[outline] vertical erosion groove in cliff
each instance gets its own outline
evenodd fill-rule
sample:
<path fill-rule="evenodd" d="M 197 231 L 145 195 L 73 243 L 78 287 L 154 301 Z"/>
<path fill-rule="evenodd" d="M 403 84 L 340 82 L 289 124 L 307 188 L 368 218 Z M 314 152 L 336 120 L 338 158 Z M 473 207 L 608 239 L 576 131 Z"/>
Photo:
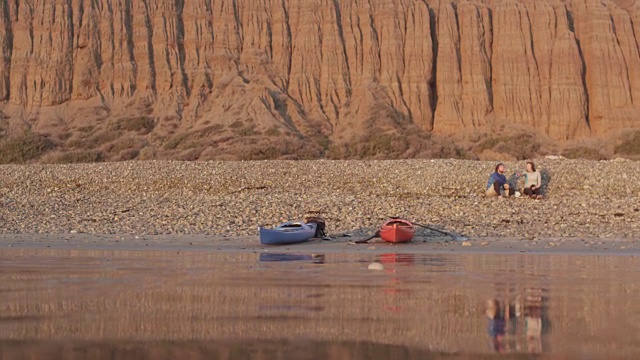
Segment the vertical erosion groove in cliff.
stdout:
<path fill-rule="evenodd" d="M 50 131 L 74 131 L 78 126 L 98 125 L 107 120 L 147 116 L 156 120 L 149 139 L 165 139 L 176 132 L 203 129 L 223 139 L 251 143 L 246 138 L 277 136 L 348 141 L 368 133 L 403 133 L 418 131 L 453 134 L 463 131 L 490 131 L 501 126 L 519 126 L 560 141 L 602 134 L 609 130 L 638 127 L 640 116 L 640 1 L 560 0 L 449 1 L 435 0 L 314 0 L 1 0 L 0 5 L 0 109 L 6 122 L 25 122 L 32 128 Z"/>

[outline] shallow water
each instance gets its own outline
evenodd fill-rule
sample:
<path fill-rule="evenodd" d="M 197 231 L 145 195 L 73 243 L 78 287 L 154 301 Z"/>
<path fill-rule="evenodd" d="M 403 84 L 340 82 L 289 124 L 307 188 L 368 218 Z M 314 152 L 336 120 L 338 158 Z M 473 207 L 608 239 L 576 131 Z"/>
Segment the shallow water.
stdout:
<path fill-rule="evenodd" d="M 411 254 L 393 253 L 325 254 L 260 252 L 226 253 L 167 251 L 62 250 L 12 249 L 0 250 L 0 359 L 248 359 L 475 359 L 496 358 L 601 359 L 640 359 L 640 268 L 637 256 L 488 254 Z M 381 262 L 385 270 L 367 270 L 370 262 Z"/>

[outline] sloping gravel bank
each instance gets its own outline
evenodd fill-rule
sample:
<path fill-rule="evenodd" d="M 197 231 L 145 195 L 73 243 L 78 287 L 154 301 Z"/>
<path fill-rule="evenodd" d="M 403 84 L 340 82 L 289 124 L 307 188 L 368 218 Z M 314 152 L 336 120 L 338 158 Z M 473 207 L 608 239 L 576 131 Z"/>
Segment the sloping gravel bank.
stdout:
<path fill-rule="evenodd" d="M 545 199 L 538 201 L 526 198 L 500 199 L 484 197 L 484 186 L 496 163 L 457 160 L 315 161 L 191 162 L 132 162 L 65 165 L 0 165 L 0 234 L 50 234 L 73 233 L 106 234 L 178 234 L 236 236 L 257 235 L 258 224 L 275 224 L 288 219 L 301 219 L 307 211 L 321 211 L 327 220 L 329 234 L 363 234 L 373 231 L 387 216 L 397 216 L 471 237 L 521 237 L 525 239 L 540 237 L 640 238 L 640 162 L 627 160 L 595 161 L 556 159 L 538 159 L 536 163 L 545 181 Z M 505 163 L 511 172 L 524 169 L 524 162 Z M 422 236 L 436 235 L 424 230 Z"/>

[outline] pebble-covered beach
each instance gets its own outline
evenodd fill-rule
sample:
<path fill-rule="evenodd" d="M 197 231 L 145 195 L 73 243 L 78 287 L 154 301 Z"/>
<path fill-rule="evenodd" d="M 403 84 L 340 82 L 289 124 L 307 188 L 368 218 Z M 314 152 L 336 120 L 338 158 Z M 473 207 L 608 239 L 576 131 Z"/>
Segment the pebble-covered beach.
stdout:
<path fill-rule="evenodd" d="M 103 163 L 68 165 L 0 165 L 0 234 L 63 234 L 68 233 L 145 235 L 170 234 L 214 235 L 226 237 L 258 235 L 258 224 L 276 224 L 289 219 L 301 219 L 308 211 L 321 211 L 327 222 L 327 233 L 336 237 L 344 234 L 363 235 L 373 232 L 388 216 L 398 216 L 470 238 L 503 237 L 529 239 L 555 237 L 625 239 L 640 239 L 640 162 L 627 160 L 593 161 L 544 158 L 535 161 L 543 177 L 545 198 L 541 201 L 524 198 L 486 198 L 483 190 L 496 162 L 451 160 L 325 161 L 176 162 L 166 161 Z M 525 162 L 507 162 L 508 174 L 524 170 Z M 432 232 L 422 229 L 417 236 L 437 236 Z"/>

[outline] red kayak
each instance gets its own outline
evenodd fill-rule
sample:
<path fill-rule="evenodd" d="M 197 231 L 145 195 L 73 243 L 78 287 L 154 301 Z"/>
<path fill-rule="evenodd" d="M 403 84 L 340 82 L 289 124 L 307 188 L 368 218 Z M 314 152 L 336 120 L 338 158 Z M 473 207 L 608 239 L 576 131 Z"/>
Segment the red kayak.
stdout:
<path fill-rule="evenodd" d="M 413 237 L 416 230 L 412 223 L 408 221 L 400 219 L 392 219 L 385 222 L 382 226 L 380 230 L 380 237 L 385 241 L 395 243 L 402 243 L 406 242 L 411 241 Z"/>

